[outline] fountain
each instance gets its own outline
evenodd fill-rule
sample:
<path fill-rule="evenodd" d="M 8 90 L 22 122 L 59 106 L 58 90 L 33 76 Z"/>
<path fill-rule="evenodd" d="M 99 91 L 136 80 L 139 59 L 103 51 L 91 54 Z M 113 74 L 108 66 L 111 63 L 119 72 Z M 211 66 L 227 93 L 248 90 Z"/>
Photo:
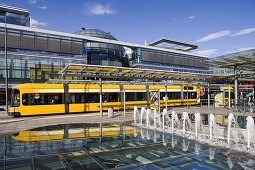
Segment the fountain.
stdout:
<path fill-rule="evenodd" d="M 252 135 L 255 129 L 254 128 L 254 121 L 252 117 L 250 116 L 249 116 L 246 118 L 247 122 L 246 128 L 247 134 L 247 149 L 250 150 L 250 146 L 251 148 L 250 143 L 250 142 L 252 138 Z"/>
<path fill-rule="evenodd" d="M 148 129 L 150 126 L 150 120 L 151 110 L 149 109 L 147 109 L 146 114 L 146 122 Z"/>
<path fill-rule="evenodd" d="M 233 123 L 233 126 L 235 126 L 235 119 L 233 114 L 231 112 L 228 117 L 228 126 L 227 139 L 228 146 L 230 143 L 230 135 L 232 123 Z"/>
<path fill-rule="evenodd" d="M 198 137 L 198 133 L 199 129 L 201 129 L 202 124 L 201 120 L 201 116 L 200 113 L 195 113 L 195 137 L 197 138 Z"/>
<path fill-rule="evenodd" d="M 147 140 L 150 140 L 151 138 L 151 136 L 148 129 L 146 135 Z"/>
<path fill-rule="evenodd" d="M 216 127 L 215 116 L 212 114 L 210 114 L 209 119 L 209 136 L 211 141 L 213 137 L 213 135 L 217 134 L 216 133 Z"/>
<path fill-rule="evenodd" d="M 191 125 L 191 121 L 187 112 L 183 112 L 181 120 L 182 122 L 182 126 L 180 126 L 180 121 L 176 112 L 172 110 L 171 116 L 167 114 L 167 110 L 164 109 L 162 113 L 162 118 L 155 108 L 152 114 L 152 110 L 143 108 L 142 107 L 140 115 L 139 114 L 137 107 L 134 107 L 134 124 L 142 128 L 147 128 L 147 132 L 142 130 L 141 129 L 141 133 L 138 129 L 134 129 L 134 136 L 136 137 L 139 132 L 142 138 L 146 138 L 155 142 L 160 140 L 164 146 L 167 144 L 167 138 L 170 139 L 165 133 L 174 133 L 178 136 L 184 136 L 189 139 L 193 139 L 196 138 L 196 140 L 204 144 L 208 144 L 214 146 L 218 146 L 218 144 L 224 147 L 229 148 L 231 143 L 231 149 L 238 151 L 243 151 L 246 146 L 250 154 L 255 155 L 253 148 L 254 148 L 255 136 L 253 133 L 255 127 L 253 118 L 250 116 L 246 117 L 247 122 L 247 126 L 246 130 L 239 128 L 237 121 L 231 112 L 228 116 L 228 124 L 227 128 L 223 127 L 219 127 L 216 123 L 216 116 L 212 114 L 208 115 L 208 133 L 206 134 L 201 133 L 207 126 L 203 127 L 202 121 L 202 117 L 200 113 L 194 113 L 195 123 Z M 174 139 L 174 136 L 172 134 L 172 140 L 171 144 L 173 148 L 177 145 L 178 139 Z M 215 149 L 210 149 L 210 160 L 214 160 Z M 195 144 L 195 152 L 198 153 L 200 152 L 200 144 Z M 183 146 L 183 150 L 187 150 L 187 141 L 184 141 Z M 137 115 L 140 119 L 140 123 L 136 122 Z M 165 131 L 161 134 L 156 133 L 159 131 Z M 235 141 L 237 145 L 232 145 Z M 153 131 L 148 129 L 153 129 Z"/>
<path fill-rule="evenodd" d="M 212 160 L 215 158 L 215 148 L 209 147 L 209 159 Z"/>
<path fill-rule="evenodd" d="M 155 108 L 154 110 L 154 129 L 158 128 L 157 127 L 157 112 Z"/>
<path fill-rule="evenodd" d="M 183 112 L 182 116 L 183 124 L 183 135 L 185 135 L 185 131 L 186 129 L 185 130 L 186 122 L 189 127 L 191 123 L 191 121 L 190 120 L 187 112 Z"/>
<path fill-rule="evenodd" d="M 172 134 L 172 139 L 171 144 L 172 148 L 175 148 L 175 146 L 177 143 L 177 142 Z"/>
<path fill-rule="evenodd" d="M 186 152 L 188 150 L 189 146 L 189 140 L 187 143 L 184 137 L 183 139 L 182 144 L 182 151 Z"/>
<path fill-rule="evenodd" d="M 165 109 L 163 110 L 162 121 L 162 129 L 164 132 L 165 128 L 165 115 L 167 114 L 167 110 Z"/>
<path fill-rule="evenodd" d="M 157 121 L 158 129 L 161 130 L 162 130 L 162 124 L 160 114 L 157 114 Z"/>
<path fill-rule="evenodd" d="M 140 132 L 141 134 L 141 138 L 144 139 L 145 139 L 144 129 L 143 131 L 143 129 L 139 130 L 142 132 Z"/>
<path fill-rule="evenodd" d="M 165 138 L 165 134 L 164 132 L 162 137 L 163 143 L 163 145 L 166 146 L 167 142 L 167 140 Z"/>
<path fill-rule="evenodd" d="M 133 132 L 134 130 L 134 137 L 137 137 L 137 132 L 135 126 Z"/>
<path fill-rule="evenodd" d="M 227 163 L 229 167 L 229 169 L 232 169 L 234 165 L 234 164 L 231 158 L 229 156 L 227 159 Z"/>
<path fill-rule="evenodd" d="M 174 124 L 176 123 L 178 127 L 180 123 L 177 113 L 174 111 L 172 111 L 172 132 L 174 132 Z"/>
<path fill-rule="evenodd" d="M 136 105 L 134 108 L 134 124 L 138 123 L 136 121 L 137 118 L 136 117 L 138 113 L 138 109 Z"/>
<path fill-rule="evenodd" d="M 140 121 L 140 126 L 144 125 L 143 124 L 142 121 L 143 121 L 143 117 L 146 112 L 145 106 L 144 108 L 143 106 L 141 110 Z"/>
<path fill-rule="evenodd" d="M 194 149 L 196 154 L 199 155 L 201 148 L 199 143 L 197 142 L 195 142 L 195 146 Z"/>

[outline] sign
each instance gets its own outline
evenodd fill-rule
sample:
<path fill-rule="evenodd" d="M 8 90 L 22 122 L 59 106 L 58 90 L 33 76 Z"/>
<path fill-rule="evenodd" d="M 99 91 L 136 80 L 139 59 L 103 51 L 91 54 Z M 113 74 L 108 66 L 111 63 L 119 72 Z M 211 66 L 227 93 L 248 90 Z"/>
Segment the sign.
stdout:
<path fill-rule="evenodd" d="M 200 96 L 204 96 L 205 92 L 205 87 L 204 86 L 200 86 Z"/>
<path fill-rule="evenodd" d="M 20 84 L 8 84 L 8 88 L 12 88 Z M 0 89 L 3 89 L 1 88 L 5 89 L 6 88 L 6 84 L 0 84 Z"/>

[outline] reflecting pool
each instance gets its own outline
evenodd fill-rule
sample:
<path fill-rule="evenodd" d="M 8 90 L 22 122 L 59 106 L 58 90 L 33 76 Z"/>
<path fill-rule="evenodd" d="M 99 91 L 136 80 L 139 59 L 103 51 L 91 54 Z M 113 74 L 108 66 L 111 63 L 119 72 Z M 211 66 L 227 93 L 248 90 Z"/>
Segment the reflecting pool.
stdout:
<path fill-rule="evenodd" d="M 173 135 L 152 130 L 141 129 L 130 126 L 118 124 L 108 125 L 110 124 L 67 124 L 63 125 L 57 125 L 44 127 L 20 132 L 4 138 L 0 139 L 0 169 L 76 169 L 109 169 L 113 168 L 124 169 L 212 169 L 241 169 L 243 168 L 226 156 L 215 149 L 188 139 Z"/>

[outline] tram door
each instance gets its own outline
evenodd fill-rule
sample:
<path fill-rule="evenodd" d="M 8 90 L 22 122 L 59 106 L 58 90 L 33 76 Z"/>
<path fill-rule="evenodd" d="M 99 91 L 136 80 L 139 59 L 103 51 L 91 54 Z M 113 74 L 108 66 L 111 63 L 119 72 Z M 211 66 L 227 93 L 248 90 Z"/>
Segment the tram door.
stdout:
<path fill-rule="evenodd" d="M 150 108 L 151 109 L 155 110 L 154 109 L 160 110 L 160 91 L 158 90 L 150 90 L 149 92 L 150 96 L 149 100 Z"/>

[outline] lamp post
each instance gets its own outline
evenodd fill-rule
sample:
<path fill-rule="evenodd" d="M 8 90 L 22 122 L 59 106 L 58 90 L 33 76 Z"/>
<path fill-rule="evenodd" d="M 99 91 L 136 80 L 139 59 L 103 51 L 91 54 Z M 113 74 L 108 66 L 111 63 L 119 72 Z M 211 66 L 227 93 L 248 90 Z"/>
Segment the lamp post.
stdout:
<path fill-rule="evenodd" d="M 7 24 L 6 26 L 7 22 L 7 12 L 5 12 L 5 70 L 6 80 L 5 78 L 6 82 L 6 111 L 8 114 L 8 71 L 7 56 Z"/>

